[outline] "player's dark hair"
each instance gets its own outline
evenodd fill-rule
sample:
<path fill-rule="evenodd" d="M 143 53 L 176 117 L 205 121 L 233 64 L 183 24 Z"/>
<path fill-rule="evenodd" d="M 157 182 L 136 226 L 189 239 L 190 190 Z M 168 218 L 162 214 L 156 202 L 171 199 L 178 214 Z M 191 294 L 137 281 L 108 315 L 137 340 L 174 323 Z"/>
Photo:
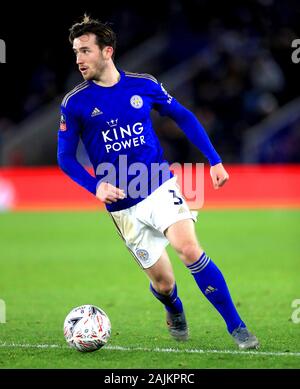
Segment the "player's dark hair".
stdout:
<path fill-rule="evenodd" d="M 96 19 L 92 19 L 85 13 L 82 21 L 74 24 L 72 26 L 69 30 L 69 40 L 71 44 L 73 44 L 74 39 L 86 34 L 92 33 L 96 35 L 96 42 L 98 46 L 102 49 L 107 46 L 113 47 L 115 54 L 116 46 L 116 34 L 108 24 L 109 23 L 103 23 Z"/>

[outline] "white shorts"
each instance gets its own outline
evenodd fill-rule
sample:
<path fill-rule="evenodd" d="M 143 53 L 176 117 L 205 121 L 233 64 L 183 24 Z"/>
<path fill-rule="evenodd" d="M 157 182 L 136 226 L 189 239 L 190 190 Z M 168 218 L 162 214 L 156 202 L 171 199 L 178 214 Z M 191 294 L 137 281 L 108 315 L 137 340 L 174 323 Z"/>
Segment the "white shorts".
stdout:
<path fill-rule="evenodd" d="M 164 233 L 169 226 L 181 220 L 188 219 L 196 220 L 197 212 L 191 211 L 183 197 L 176 182 L 176 177 L 172 177 L 153 192 L 148 197 L 132 207 L 123 210 L 110 213 L 121 237 L 125 242 L 127 247 L 142 268 L 146 269 L 155 264 L 160 257 L 164 249 L 169 243 Z"/>

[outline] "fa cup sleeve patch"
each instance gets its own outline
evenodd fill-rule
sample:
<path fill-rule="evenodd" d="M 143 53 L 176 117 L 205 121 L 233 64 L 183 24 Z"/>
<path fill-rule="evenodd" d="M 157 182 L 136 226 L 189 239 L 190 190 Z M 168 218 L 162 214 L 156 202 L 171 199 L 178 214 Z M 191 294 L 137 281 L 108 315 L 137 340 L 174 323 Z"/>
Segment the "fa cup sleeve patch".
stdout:
<path fill-rule="evenodd" d="M 64 114 L 61 114 L 60 121 L 60 129 L 61 131 L 65 131 L 67 130 L 66 123 L 66 119 Z"/>

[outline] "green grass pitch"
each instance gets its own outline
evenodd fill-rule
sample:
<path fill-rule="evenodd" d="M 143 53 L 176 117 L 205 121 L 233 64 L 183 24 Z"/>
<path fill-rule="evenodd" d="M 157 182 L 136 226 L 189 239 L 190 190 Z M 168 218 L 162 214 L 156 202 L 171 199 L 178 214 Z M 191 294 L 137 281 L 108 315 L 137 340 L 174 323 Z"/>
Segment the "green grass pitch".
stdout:
<path fill-rule="evenodd" d="M 190 329 L 190 340 L 184 343 L 178 343 L 169 337 L 166 327 L 163 306 L 149 293 L 149 281 L 124 246 L 106 212 L 86 212 L 0 213 L 0 298 L 6 303 L 6 324 L 0 324 L 0 368 L 170 368 L 174 369 L 203 368 L 300 368 L 300 325 L 292 321 L 292 301 L 300 298 L 299 278 L 300 270 L 299 210 L 204 210 L 200 212 L 196 227 L 199 240 L 206 251 L 223 272 L 239 312 L 250 328 L 260 339 L 261 347 L 257 352 L 239 352 L 227 332 L 223 320 L 198 290 L 192 277 L 171 248 L 168 248 L 175 271 L 179 293 L 184 305 Z M 65 316 L 72 308 L 83 304 L 94 304 L 104 309 L 112 321 L 112 335 L 106 347 L 93 353 L 81 353 L 67 347 L 63 335 L 63 324 Z"/>

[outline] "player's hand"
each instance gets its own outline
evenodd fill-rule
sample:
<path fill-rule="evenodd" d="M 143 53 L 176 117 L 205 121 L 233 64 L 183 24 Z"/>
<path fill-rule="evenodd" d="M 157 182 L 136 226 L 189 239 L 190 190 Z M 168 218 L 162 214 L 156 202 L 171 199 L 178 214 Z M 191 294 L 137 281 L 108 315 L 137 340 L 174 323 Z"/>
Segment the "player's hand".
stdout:
<path fill-rule="evenodd" d="M 214 188 L 217 189 L 223 186 L 229 178 L 229 175 L 223 166 L 222 163 L 218 163 L 220 164 L 215 165 L 210 168 L 210 173 L 212 180 Z"/>
<path fill-rule="evenodd" d="M 120 189 L 107 182 L 101 182 L 97 189 L 96 196 L 98 199 L 107 204 L 112 204 L 112 203 L 125 198 L 125 193 L 123 189 Z"/>

